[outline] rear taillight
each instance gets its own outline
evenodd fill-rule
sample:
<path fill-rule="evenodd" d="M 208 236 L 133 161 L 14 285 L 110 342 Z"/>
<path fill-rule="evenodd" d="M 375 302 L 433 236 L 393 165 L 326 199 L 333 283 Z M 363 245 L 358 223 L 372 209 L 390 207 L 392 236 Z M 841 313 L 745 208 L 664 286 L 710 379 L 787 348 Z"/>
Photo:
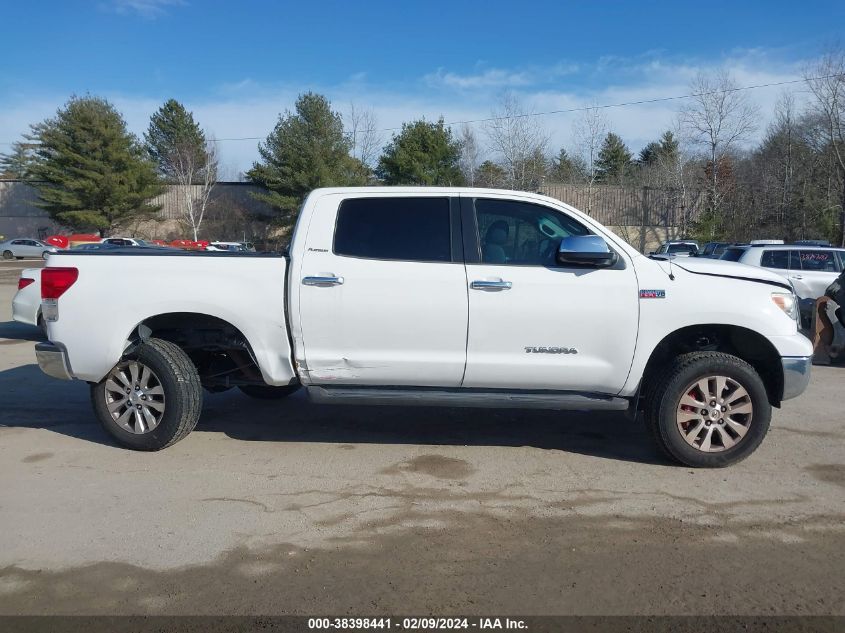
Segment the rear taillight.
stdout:
<path fill-rule="evenodd" d="M 57 299 L 77 281 L 78 277 L 78 269 L 69 267 L 42 268 L 41 275 L 41 295 L 42 299 Z"/>
<path fill-rule="evenodd" d="M 27 278 L 21 277 L 18 282 L 18 290 L 21 290 L 35 282 L 35 280 L 31 278 Z"/>

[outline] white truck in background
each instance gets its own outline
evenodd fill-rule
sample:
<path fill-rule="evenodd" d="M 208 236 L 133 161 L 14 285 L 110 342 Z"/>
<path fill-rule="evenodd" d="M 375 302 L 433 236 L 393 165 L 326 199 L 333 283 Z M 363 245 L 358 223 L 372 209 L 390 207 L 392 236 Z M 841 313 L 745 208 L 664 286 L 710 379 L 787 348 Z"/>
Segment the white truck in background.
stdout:
<path fill-rule="evenodd" d="M 729 262 L 692 258 L 662 260 L 645 257 L 596 221 L 560 201 L 529 193 L 480 189 L 391 187 L 319 189 L 308 195 L 301 210 L 287 254 L 181 252 L 135 248 L 53 254 L 42 273 L 42 310 L 50 341 L 35 346 L 39 365 L 50 376 L 89 381 L 95 414 L 120 444 L 140 450 L 158 450 L 180 440 L 194 428 L 200 415 L 203 388 L 214 391 L 236 387 L 254 397 L 283 397 L 303 386 L 311 399 L 321 402 L 643 412 L 658 445 L 672 459 L 691 466 L 716 467 L 734 463 L 754 451 L 768 431 L 772 407 L 800 394 L 809 382 L 812 347 L 796 327 L 797 307 L 790 284 L 773 272 Z"/>

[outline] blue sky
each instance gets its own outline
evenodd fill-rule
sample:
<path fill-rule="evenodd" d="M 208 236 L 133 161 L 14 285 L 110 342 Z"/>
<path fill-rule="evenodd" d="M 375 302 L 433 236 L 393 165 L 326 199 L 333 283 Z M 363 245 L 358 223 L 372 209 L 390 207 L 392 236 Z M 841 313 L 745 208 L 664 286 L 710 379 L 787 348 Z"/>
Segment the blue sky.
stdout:
<path fill-rule="evenodd" d="M 504 90 L 513 91 L 529 109 L 537 111 L 683 94 L 697 70 L 726 66 L 742 86 L 798 78 L 804 66 L 843 34 L 845 2 L 647 2 L 438 2 L 260 2 L 221 0 L 57 0 L 5 3 L 0 30 L 0 143 L 17 139 L 29 124 L 50 115 L 71 93 L 105 95 L 123 111 L 131 129 L 140 134 L 153 110 L 166 98 L 174 97 L 189 105 L 203 126 L 216 137 L 264 136 L 301 90 L 323 91 L 342 113 L 351 105 L 374 109 L 380 128 L 390 128 L 412 118 L 444 116 L 449 121 L 486 117 Z M 677 104 L 669 103 L 608 111 L 609 124 L 636 150 L 670 124 Z M 256 154 L 254 141 L 220 142 L 222 161 L 231 172 L 247 168 Z M 543 117 L 552 148 L 570 143 L 574 114 Z M 781 89 L 761 89 L 750 93 L 766 119 Z"/>

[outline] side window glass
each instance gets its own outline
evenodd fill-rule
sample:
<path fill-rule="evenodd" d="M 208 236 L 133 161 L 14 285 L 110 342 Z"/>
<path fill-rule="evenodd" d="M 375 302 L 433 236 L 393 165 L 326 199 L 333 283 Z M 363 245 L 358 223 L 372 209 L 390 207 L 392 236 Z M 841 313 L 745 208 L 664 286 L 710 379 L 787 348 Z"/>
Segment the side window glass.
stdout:
<path fill-rule="evenodd" d="M 335 229 L 334 254 L 354 257 L 387 260 L 447 262 L 451 261 L 451 232 L 449 202 L 448 198 L 364 198 L 344 200 L 339 207 Z"/>
<path fill-rule="evenodd" d="M 802 268 L 800 259 L 798 251 L 789 251 L 789 270 L 801 270 Z"/>
<path fill-rule="evenodd" d="M 780 269 L 787 269 L 789 266 L 789 252 L 784 250 L 765 250 L 761 258 L 761 267 L 775 268 Z"/>
<path fill-rule="evenodd" d="M 539 205 L 514 201 L 487 199 L 476 199 L 475 206 L 481 250 L 481 263 L 546 266 L 556 266 L 555 256 L 562 238 L 576 235 L 586 235 L 590 233 L 586 227 L 569 217 L 553 209 Z"/>
<path fill-rule="evenodd" d="M 802 270 L 824 272 L 839 272 L 839 266 L 833 251 L 800 251 L 800 260 Z"/>

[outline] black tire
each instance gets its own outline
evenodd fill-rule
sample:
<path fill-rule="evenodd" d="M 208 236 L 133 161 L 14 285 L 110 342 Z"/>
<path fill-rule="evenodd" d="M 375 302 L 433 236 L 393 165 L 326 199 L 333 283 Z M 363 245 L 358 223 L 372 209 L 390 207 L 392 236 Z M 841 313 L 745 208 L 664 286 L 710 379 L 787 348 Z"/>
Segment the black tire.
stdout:
<path fill-rule="evenodd" d="M 107 432 L 122 445 L 135 450 L 150 451 L 161 450 L 184 438 L 196 427 L 202 407 L 202 389 L 197 371 L 189 357 L 177 346 L 167 341 L 152 338 L 144 341 L 123 357 L 122 361 L 138 361 L 153 371 L 158 379 L 164 392 L 165 409 L 160 421 L 152 431 L 140 434 L 131 433 L 120 426 L 108 411 L 105 394 L 105 384 L 109 376 L 91 387 L 91 398 L 96 415 Z"/>
<path fill-rule="evenodd" d="M 42 259 L 45 261 L 50 253 L 50 251 L 44 251 L 42 254 Z"/>
<path fill-rule="evenodd" d="M 691 467 L 704 468 L 718 468 L 735 464 L 753 453 L 764 439 L 770 426 L 771 408 L 764 383 L 754 368 L 738 357 L 722 352 L 696 352 L 678 356 L 655 381 L 646 397 L 645 410 L 645 420 L 661 451 L 672 460 Z M 686 387 L 698 379 L 718 375 L 725 376 L 737 382 L 747 391 L 753 410 L 752 418 L 747 431 L 732 447 L 715 452 L 705 452 L 687 443 L 678 427 L 677 412 Z"/>
<path fill-rule="evenodd" d="M 11 250 L 7 250 L 3 251 L 2 256 L 4 260 L 11 260 L 15 257 L 14 256 Z"/>
<path fill-rule="evenodd" d="M 280 386 L 260 385 L 240 385 L 238 388 L 245 394 L 253 398 L 269 400 L 285 398 L 299 389 L 300 385 L 295 384 L 293 385 Z"/>

